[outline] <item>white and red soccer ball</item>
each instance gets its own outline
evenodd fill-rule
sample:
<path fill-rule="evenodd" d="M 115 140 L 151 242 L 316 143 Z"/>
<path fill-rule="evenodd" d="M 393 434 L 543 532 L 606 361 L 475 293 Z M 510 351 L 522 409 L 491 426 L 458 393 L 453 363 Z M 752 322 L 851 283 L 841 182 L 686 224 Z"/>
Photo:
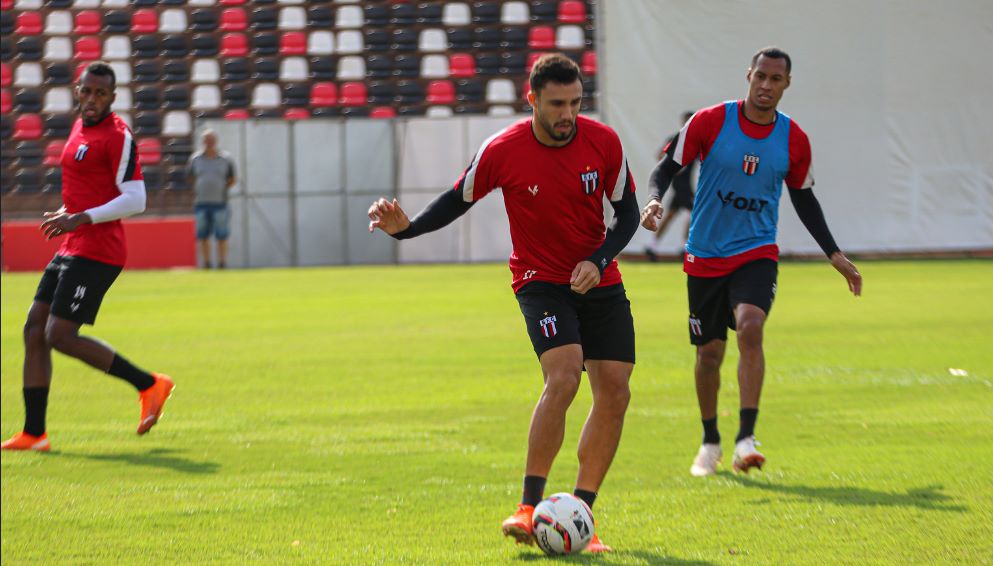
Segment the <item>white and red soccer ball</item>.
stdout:
<path fill-rule="evenodd" d="M 557 493 L 542 501 L 535 508 L 532 517 L 533 535 L 539 547 L 548 555 L 560 555 L 578 553 L 588 545 L 594 534 L 594 522 L 591 510 L 584 501 L 568 493 Z"/>

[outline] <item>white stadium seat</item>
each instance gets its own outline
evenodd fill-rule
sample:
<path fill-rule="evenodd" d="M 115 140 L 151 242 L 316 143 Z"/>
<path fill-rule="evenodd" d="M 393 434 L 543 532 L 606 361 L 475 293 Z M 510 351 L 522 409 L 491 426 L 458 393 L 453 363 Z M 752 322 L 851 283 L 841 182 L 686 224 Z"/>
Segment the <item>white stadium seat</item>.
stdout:
<path fill-rule="evenodd" d="M 41 85 L 43 81 L 43 76 L 41 64 L 30 62 L 25 62 L 17 66 L 15 70 L 13 85 L 20 87 L 33 87 Z"/>
<path fill-rule="evenodd" d="M 185 111 L 169 111 L 165 116 L 163 120 L 162 135 L 169 136 L 182 136 L 189 135 L 192 130 L 192 121 L 189 112 Z"/>
<path fill-rule="evenodd" d="M 72 57 L 73 51 L 72 43 L 68 37 L 53 37 L 46 40 L 43 57 L 47 61 L 63 61 L 68 60 Z"/>
<path fill-rule="evenodd" d="M 169 9 L 162 12 L 159 19 L 159 33 L 179 33 L 186 32 L 188 27 L 187 20 L 186 11 L 181 9 Z"/>
<path fill-rule="evenodd" d="M 585 45 L 585 34 L 582 27 L 574 25 L 565 25 L 557 27 L 556 34 L 556 47 L 560 49 L 582 49 Z"/>
<path fill-rule="evenodd" d="M 45 94 L 43 112 L 50 113 L 63 113 L 72 110 L 74 103 L 71 91 L 68 87 L 58 87 L 49 89 Z"/>
<path fill-rule="evenodd" d="M 439 52 L 446 51 L 448 47 L 447 36 L 444 29 L 432 28 L 422 30 L 419 36 L 419 51 L 424 52 Z"/>
<path fill-rule="evenodd" d="M 420 74 L 422 78 L 447 78 L 449 75 L 449 58 L 445 55 L 433 54 L 424 56 L 421 62 L 421 70 Z"/>
<path fill-rule="evenodd" d="M 486 100 L 490 103 L 512 103 L 517 101 L 517 97 L 515 87 L 513 81 L 506 79 L 491 79 L 486 86 Z"/>
<path fill-rule="evenodd" d="M 123 60 L 130 59 L 131 55 L 131 45 L 130 38 L 125 35 L 109 36 L 105 41 L 103 47 L 103 58 L 109 60 Z"/>
<path fill-rule="evenodd" d="M 510 1 L 503 3 L 501 10 L 501 23 L 511 25 L 522 25 L 530 23 L 530 16 L 528 4 L 522 1 Z"/>
<path fill-rule="evenodd" d="M 307 47 L 308 54 L 313 55 L 329 55 L 334 53 L 335 46 L 333 33 L 329 31 L 317 31 L 309 33 Z"/>
<path fill-rule="evenodd" d="M 220 74 L 219 69 L 219 65 L 216 59 L 199 59 L 193 62 L 191 73 L 191 80 L 195 83 L 215 83 L 219 80 Z"/>
<path fill-rule="evenodd" d="M 306 81 L 309 77 L 309 70 L 307 62 L 304 57 L 289 57 L 283 59 L 280 63 L 280 70 L 279 72 L 280 80 L 286 82 L 297 82 Z"/>
<path fill-rule="evenodd" d="M 366 70 L 364 57 L 356 56 L 346 56 L 338 60 L 337 79 L 342 80 L 360 80 L 365 78 Z"/>
<path fill-rule="evenodd" d="M 251 105 L 257 108 L 275 108 L 279 106 L 281 102 L 281 95 L 279 86 L 274 83 L 260 83 L 254 88 Z"/>
<path fill-rule="evenodd" d="M 211 110 L 220 107 L 220 91 L 216 85 L 199 85 L 193 89 L 191 108 L 195 110 Z"/>
<path fill-rule="evenodd" d="M 303 7 L 288 7 L 280 9 L 278 20 L 278 27 L 282 30 L 302 30 L 306 28 L 306 13 Z"/>
<path fill-rule="evenodd" d="M 442 19 L 445 26 L 454 26 L 467 25 L 471 23 L 471 12 L 468 4 L 461 2 L 449 2 L 444 4 Z"/>
<path fill-rule="evenodd" d="M 355 30 L 345 30 L 339 32 L 337 38 L 337 52 L 344 54 L 355 54 L 362 53 L 364 49 L 364 39 L 361 31 Z"/>
<path fill-rule="evenodd" d="M 63 35 L 71 33 L 73 28 L 72 15 L 67 11 L 54 11 L 49 13 L 45 21 L 44 31 L 46 35 Z"/>

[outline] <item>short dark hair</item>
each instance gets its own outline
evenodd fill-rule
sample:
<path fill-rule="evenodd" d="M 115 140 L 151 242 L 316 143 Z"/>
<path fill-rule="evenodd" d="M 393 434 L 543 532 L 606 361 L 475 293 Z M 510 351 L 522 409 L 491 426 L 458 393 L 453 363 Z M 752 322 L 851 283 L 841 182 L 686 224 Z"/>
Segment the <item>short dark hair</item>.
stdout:
<path fill-rule="evenodd" d="M 542 56 L 533 64 L 529 79 L 530 90 L 536 94 L 549 82 L 554 82 L 562 84 L 571 84 L 577 80 L 582 81 L 582 76 L 579 66 L 571 59 L 562 53 L 551 53 Z"/>
<path fill-rule="evenodd" d="M 88 73 L 97 76 L 109 76 L 111 80 L 111 90 L 116 89 L 116 75 L 113 68 L 108 63 L 101 61 L 97 61 L 89 64 L 84 69 L 83 74 Z"/>
<path fill-rule="evenodd" d="M 754 69 L 760 56 L 764 56 L 768 58 L 779 59 L 785 59 L 787 74 L 790 74 L 791 70 L 791 57 L 785 52 L 777 47 L 771 46 L 760 49 L 753 55 L 750 68 Z"/>

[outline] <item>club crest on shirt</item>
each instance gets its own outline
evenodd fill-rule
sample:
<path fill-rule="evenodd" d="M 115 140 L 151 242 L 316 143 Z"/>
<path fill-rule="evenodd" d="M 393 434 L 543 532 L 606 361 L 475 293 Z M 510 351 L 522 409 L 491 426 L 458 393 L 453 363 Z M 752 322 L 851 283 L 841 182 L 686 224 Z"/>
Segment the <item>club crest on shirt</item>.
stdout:
<path fill-rule="evenodd" d="M 588 165 L 585 172 L 580 173 L 580 177 L 583 188 L 585 194 L 590 195 L 594 194 L 597 190 L 599 186 L 599 173 L 598 169 L 593 169 Z"/>
<path fill-rule="evenodd" d="M 750 176 L 755 174 L 759 163 L 759 158 L 757 155 L 745 154 L 743 160 L 743 171 L 745 174 Z"/>
<path fill-rule="evenodd" d="M 88 150 L 88 145 L 84 144 L 80 144 L 75 153 L 75 157 L 74 157 L 76 161 L 82 161 L 86 154 Z"/>

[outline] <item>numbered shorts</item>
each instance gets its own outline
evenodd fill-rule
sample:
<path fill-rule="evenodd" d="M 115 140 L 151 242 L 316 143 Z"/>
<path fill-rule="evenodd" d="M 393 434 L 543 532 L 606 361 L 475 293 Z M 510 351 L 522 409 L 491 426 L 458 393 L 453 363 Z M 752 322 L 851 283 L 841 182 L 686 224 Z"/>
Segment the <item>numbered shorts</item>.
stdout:
<path fill-rule="evenodd" d="M 197 204 L 195 208 L 196 230 L 196 238 L 199 240 L 205 240 L 212 236 L 218 240 L 228 240 L 230 232 L 230 212 L 227 204 Z"/>
<path fill-rule="evenodd" d="M 629 302 L 622 284 L 595 288 L 582 295 L 573 292 L 568 284 L 556 284 L 534 280 L 518 290 L 516 294 L 534 350 L 539 359 L 545 351 L 562 345 L 581 344 L 584 359 L 635 362 L 635 344 L 633 320 Z"/>
<path fill-rule="evenodd" d="M 122 266 L 116 266 L 80 257 L 55 255 L 44 271 L 34 298 L 36 302 L 49 304 L 51 315 L 81 324 L 94 324 L 98 312 L 104 296 L 122 270 Z"/>
<path fill-rule="evenodd" d="M 760 259 L 744 265 L 730 274 L 720 277 L 702 277 L 688 276 L 687 283 L 689 303 L 689 326 L 690 342 L 695 345 L 702 345 L 714 339 L 727 340 L 727 328 L 735 329 L 734 308 L 739 304 L 745 303 L 759 307 L 768 315 L 771 310 L 775 295 L 778 270 L 778 263 L 770 259 Z"/>

